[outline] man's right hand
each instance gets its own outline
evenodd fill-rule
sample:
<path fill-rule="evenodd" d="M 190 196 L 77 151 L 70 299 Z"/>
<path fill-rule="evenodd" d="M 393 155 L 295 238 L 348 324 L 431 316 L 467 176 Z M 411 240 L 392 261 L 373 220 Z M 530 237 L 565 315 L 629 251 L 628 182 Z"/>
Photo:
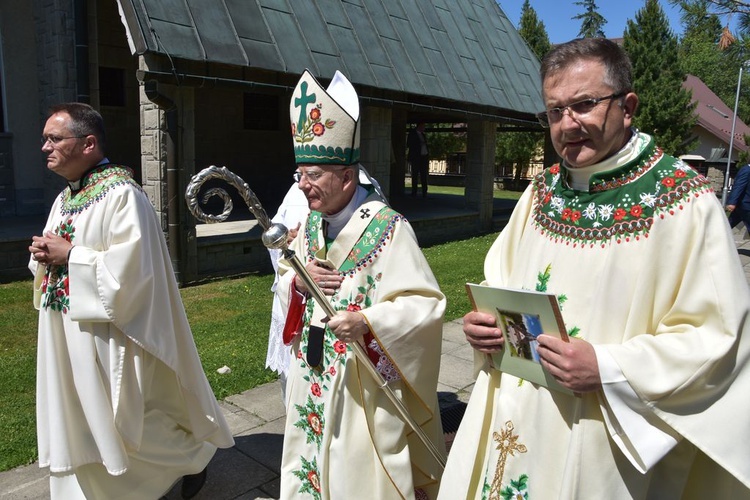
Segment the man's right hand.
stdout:
<path fill-rule="evenodd" d="M 316 261 L 306 264 L 307 272 L 321 290 L 324 295 L 333 295 L 342 284 L 343 278 L 337 271 L 326 268 Z M 295 287 L 301 294 L 307 294 L 309 291 L 303 280 L 297 276 L 295 279 Z"/>
<path fill-rule="evenodd" d="M 500 351 L 503 348 L 504 340 L 501 330 L 497 327 L 496 319 L 492 314 L 477 312 L 470 312 L 463 317 L 463 330 L 466 336 L 467 340 L 474 349 L 484 353 L 492 353 Z"/>

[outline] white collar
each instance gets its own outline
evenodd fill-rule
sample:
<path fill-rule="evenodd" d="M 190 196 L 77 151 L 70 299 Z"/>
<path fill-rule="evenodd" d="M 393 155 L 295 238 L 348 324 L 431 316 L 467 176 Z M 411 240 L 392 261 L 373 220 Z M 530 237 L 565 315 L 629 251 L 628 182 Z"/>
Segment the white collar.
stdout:
<path fill-rule="evenodd" d="M 569 168 L 563 164 L 568 175 L 568 183 L 573 189 L 581 191 L 588 191 L 590 177 L 595 174 L 615 169 L 621 167 L 634 159 L 641 154 L 644 148 L 649 143 L 649 137 L 633 128 L 631 137 L 622 149 L 613 155 L 598 163 L 580 168 Z"/>
<path fill-rule="evenodd" d="M 331 215 L 323 215 L 323 220 L 328 223 L 327 232 L 327 238 L 335 239 L 351 218 L 357 208 L 362 204 L 369 194 L 367 190 L 361 186 L 357 186 L 357 188 L 349 203 L 338 213 Z"/>

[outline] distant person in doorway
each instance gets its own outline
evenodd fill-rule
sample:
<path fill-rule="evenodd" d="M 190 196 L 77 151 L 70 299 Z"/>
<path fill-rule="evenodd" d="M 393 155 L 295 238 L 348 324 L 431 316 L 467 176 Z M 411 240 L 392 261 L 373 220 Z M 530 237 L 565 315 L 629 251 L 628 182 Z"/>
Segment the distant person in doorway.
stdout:
<path fill-rule="evenodd" d="M 425 131 L 425 124 L 420 122 L 417 126 L 410 131 L 407 139 L 408 155 L 408 159 L 411 165 L 411 192 L 412 196 L 416 196 L 418 183 L 421 182 L 423 198 L 427 196 L 428 184 L 429 151 Z"/>

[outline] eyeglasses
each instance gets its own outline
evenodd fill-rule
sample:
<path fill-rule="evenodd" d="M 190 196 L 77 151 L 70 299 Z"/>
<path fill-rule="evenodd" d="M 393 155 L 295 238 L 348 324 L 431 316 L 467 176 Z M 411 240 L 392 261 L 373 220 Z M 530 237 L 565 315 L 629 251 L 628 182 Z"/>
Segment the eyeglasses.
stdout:
<path fill-rule="evenodd" d="M 306 172 L 304 173 L 300 171 L 295 171 L 293 174 L 294 181 L 298 183 L 304 178 L 311 183 L 315 183 L 322 177 L 325 172 L 321 171 Z"/>
<path fill-rule="evenodd" d="M 322 176 L 327 172 L 323 170 L 319 171 L 314 171 L 302 172 L 298 170 L 293 173 L 294 181 L 298 183 L 304 178 L 310 183 L 313 184 L 317 183 Z M 339 171 L 344 169 L 337 169 L 336 170 L 332 170 L 329 172 Z"/>
<path fill-rule="evenodd" d="M 625 96 L 628 92 L 619 92 L 607 96 L 596 98 L 589 98 L 569 104 L 565 106 L 550 108 L 543 112 L 537 113 L 536 116 L 540 124 L 545 128 L 549 128 L 551 123 L 555 123 L 561 120 L 566 109 L 572 115 L 579 117 L 584 116 L 593 111 L 597 105 L 606 100 L 615 99 Z"/>
<path fill-rule="evenodd" d="M 80 136 L 74 136 L 64 137 L 52 135 L 44 136 L 40 137 L 42 146 L 46 145 L 49 141 L 52 145 L 56 145 L 60 142 L 67 139 L 78 139 L 82 138 L 87 137 L 86 135 Z"/>

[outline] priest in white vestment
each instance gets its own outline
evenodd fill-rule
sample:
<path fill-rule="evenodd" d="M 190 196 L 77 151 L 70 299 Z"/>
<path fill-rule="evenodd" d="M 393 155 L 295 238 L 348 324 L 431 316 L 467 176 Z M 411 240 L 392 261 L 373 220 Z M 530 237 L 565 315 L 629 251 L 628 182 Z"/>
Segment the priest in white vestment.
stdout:
<path fill-rule="evenodd" d="M 281 499 L 407 498 L 435 498 L 442 468 L 401 417 L 391 401 L 352 352 L 351 342 L 359 342 L 366 350 L 369 359 L 398 396 L 441 455 L 445 449 L 436 394 L 445 299 L 419 247 L 414 232 L 403 216 L 386 205 L 376 187 L 359 183 L 359 102 L 355 89 L 338 71 L 329 86 L 324 89 L 308 71 L 303 74 L 292 95 L 290 112 L 300 187 L 305 194 L 311 211 L 291 246 L 337 314 L 328 321 L 324 309 L 311 297 L 303 280 L 282 259 L 278 288 L 288 315 L 283 337 L 292 346 L 292 358 L 287 386 L 287 415 L 281 473 Z"/>
<path fill-rule="evenodd" d="M 464 332 L 474 348 L 478 375 L 468 406 L 450 453 L 440 489 L 441 499 L 519 498 L 540 499 L 609 499 L 750 498 L 750 462 L 746 445 L 750 440 L 750 371 L 748 367 L 750 294 L 725 215 L 708 180 L 681 161 L 664 153 L 650 136 L 631 128 L 639 97 L 632 90 L 631 64 L 621 47 L 606 39 L 587 38 L 558 45 L 543 59 L 541 72 L 546 110 L 538 115 L 563 161 L 539 174 L 522 196 L 508 224 L 488 252 L 484 268 L 486 285 L 541 291 L 557 295 L 570 343 L 549 335 L 538 336 L 538 350 L 543 368 L 574 395 L 550 389 L 490 368 L 486 354 L 503 348 L 495 316 L 476 312 L 464 316 Z"/>
<path fill-rule="evenodd" d="M 52 499 L 158 499 L 183 477 L 182 497 L 194 497 L 205 480 L 205 469 L 218 447 L 233 447 L 233 439 L 203 371 L 183 306 L 162 231 L 153 207 L 128 168 L 110 163 L 104 155 L 105 140 L 103 120 L 97 111 L 84 103 L 68 103 L 53 107 L 44 128 L 42 150 L 47 156 L 47 168 L 69 181 L 55 201 L 41 236 L 32 237 L 30 269 L 35 273 L 35 305 L 39 310 L 37 377 L 37 426 L 40 467 L 49 467 Z"/>

